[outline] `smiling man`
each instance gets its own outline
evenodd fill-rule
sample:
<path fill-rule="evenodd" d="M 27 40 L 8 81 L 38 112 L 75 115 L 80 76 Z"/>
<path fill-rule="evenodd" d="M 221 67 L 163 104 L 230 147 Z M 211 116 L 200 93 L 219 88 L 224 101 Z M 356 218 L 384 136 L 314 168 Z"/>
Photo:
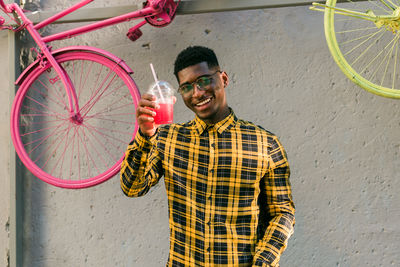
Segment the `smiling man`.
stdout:
<path fill-rule="evenodd" d="M 126 155 L 121 167 L 121 188 L 128 197 L 142 196 L 164 176 L 168 198 L 170 222 L 170 250 L 167 266 L 279 266 L 280 257 L 294 228 L 294 207 L 289 179 L 289 166 L 284 149 L 275 135 L 250 122 L 238 119 L 227 103 L 225 90 L 229 83 L 228 75 L 220 68 L 215 52 L 205 47 L 196 46 L 186 48 L 176 58 L 174 71 L 179 84 L 179 91 L 186 106 L 195 113 L 195 118 L 191 121 L 183 124 L 155 125 L 151 108 L 158 109 L 153 96 L 146 94 L 142 96 L 136 114 L 139 125 L 139 131 L 126 151 Z"/>

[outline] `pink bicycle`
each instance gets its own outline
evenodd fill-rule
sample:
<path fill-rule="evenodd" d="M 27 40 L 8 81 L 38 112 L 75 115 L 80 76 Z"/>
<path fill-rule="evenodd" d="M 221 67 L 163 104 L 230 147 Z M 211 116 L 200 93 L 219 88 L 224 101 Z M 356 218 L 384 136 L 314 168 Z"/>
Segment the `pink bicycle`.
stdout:
<path fill-rule="evenodd" d="M 148 0 L 144 5 L 143 9 L 59 33 L 43 37 L 39 34 L 38 30 L 93 1 L 85 0 L 35 25 L 29 20 L 23 10 L 16 4 L 7 4 L 0 0 L 0 9 L 9 16 L 9 22 L 0 16 L 0 28 L 16 31 L 25 29 L 29 32 L 39 49 L 37 59 L 25 69 L 16 82 L 19 88 L 14 100 L 11 113 L 11 136 L 16 151 L 24 165 L 36 176 L 47 183 L 64 188 L 84 188 L 96 185 L 114 176 L 119 170 L 127 144 L 132 140 L 137 130 L 135 112 L 140 94 L 131 75 L 133 71 L 123 60 L 108 52 L 97 48 L 85 46 L 70 46 L 53 51 L 47 43 L 57 40 L 65 39 L 111 25 L 135 19 L 143 18 L 144 20 L 130 29 L 127 35 L 133 41 L 141 36 L 140 27 L 148 23 L 159 28 L 168 25 L 174 18 L 179 1 L 167 0 Z"/>

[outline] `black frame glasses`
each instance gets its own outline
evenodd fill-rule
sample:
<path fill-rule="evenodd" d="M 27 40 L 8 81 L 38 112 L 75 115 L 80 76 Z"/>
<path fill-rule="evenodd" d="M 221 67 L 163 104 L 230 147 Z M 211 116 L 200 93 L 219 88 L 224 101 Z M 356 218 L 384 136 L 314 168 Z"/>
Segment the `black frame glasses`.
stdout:
<path fill-rule="evenodd" d="M 222 71 L 218 70 L 212 74 L 208 74 L 198 77 L 194 82 L 190 83 L 186 83 L 180 86 L 178 90 L 181 95 L 187 96 L 192 94 L 194 89 L 194 85 L 195 87 L 195 84 L 198 89 L 203 91 L 208 89 L 211 84 L 212 84 L 213 80 L 212 76 L 216 74 L 217 73 L 222 73 Z"/>

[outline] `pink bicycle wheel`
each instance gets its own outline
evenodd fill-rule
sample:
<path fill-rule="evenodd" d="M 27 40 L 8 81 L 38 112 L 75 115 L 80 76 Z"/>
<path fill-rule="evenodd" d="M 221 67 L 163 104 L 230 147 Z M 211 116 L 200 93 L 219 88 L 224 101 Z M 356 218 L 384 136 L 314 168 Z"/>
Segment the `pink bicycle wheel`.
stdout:
<path fill-rule="evenodd" d="M 24 164 L 35 176 L 48 183 L 62 188 L 84 188 L 96 185 L 109 179 L 119 171 L 126 147 L 133 138 L 137 130 L 135 114 L 140 95 L 135 83 L 128 73 L 115 62 L 101 55 L 83 51 L 70 51 L 56 56 L 56 59 L 65 70 L 74 86 L 79 103 L 79 111 L 82 117 L 77 120 L 70 118 L 66 90 L 54 69 L 48 64 L 34 68 L 18 90 L 13 104 L 11 122 L 12 139 L 17 153 Z"/>

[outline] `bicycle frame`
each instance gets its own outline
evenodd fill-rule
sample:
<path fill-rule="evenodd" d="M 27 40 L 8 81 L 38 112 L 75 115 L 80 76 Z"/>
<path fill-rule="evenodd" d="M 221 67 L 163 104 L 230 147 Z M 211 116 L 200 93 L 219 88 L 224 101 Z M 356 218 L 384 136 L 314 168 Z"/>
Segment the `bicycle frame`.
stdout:
<path fill-rule="evenodd" d="M 71 119 L 80 119 L 79 106 L 75 90 L 72 83 L 61 67 L 54 58 L 47 43 L 58 40 L 67 39 L 85 33 L 109 26 L 139 18 L 143 18 L 156 15 L 161 12 L 166 0 L 155 0 L 149 1 L 150 5 L 142 9 L 112 18 L 93 23 L 88 25 L 65 31 L 45 37 L 43 37 L 39 34 L 38 30 L 90 3 L 95 0 L 84 0 L 61 12 L 35 25 L 29 20 L 20 6 L 14 3 L 6 5 L 3 0 L 0 0 L 0 7 L 8 13 L 16 13 L 23 24 L 16 31 L 26 28 L 38 46 L 43 57 L 52 65 L 59 76 L 66 90 L 68 97 L 69 111 Z M 136 29 L 146 24 L 145 20 L 134 27 Z"/>
<path fill-rule="evenodd" d="M 141 18 L 156 14 L 160 12 L 162 9 L 151 6 L 137 11 L 132 12 L 112 18 L 101 21 L 84 26 L 62 32 L 45 37 L 43 39 L 44 42 L 51 42 L 57 40 L 67 39 L 84 33 L 92 31 L 109 26 L 117 24 L 139 18 Z M 85 0 L 78 4 L 77 3 L 77 8 L 74 6 L 68 9 L 61 13 L 57 14 L 50 18 L 34 26 L 36 30 L 46 26 L 51 23 L 83 6 L 94 0 Z M 145 21 L 136 26 L 140 27 L 143 26 L 146 22 Z"/>

